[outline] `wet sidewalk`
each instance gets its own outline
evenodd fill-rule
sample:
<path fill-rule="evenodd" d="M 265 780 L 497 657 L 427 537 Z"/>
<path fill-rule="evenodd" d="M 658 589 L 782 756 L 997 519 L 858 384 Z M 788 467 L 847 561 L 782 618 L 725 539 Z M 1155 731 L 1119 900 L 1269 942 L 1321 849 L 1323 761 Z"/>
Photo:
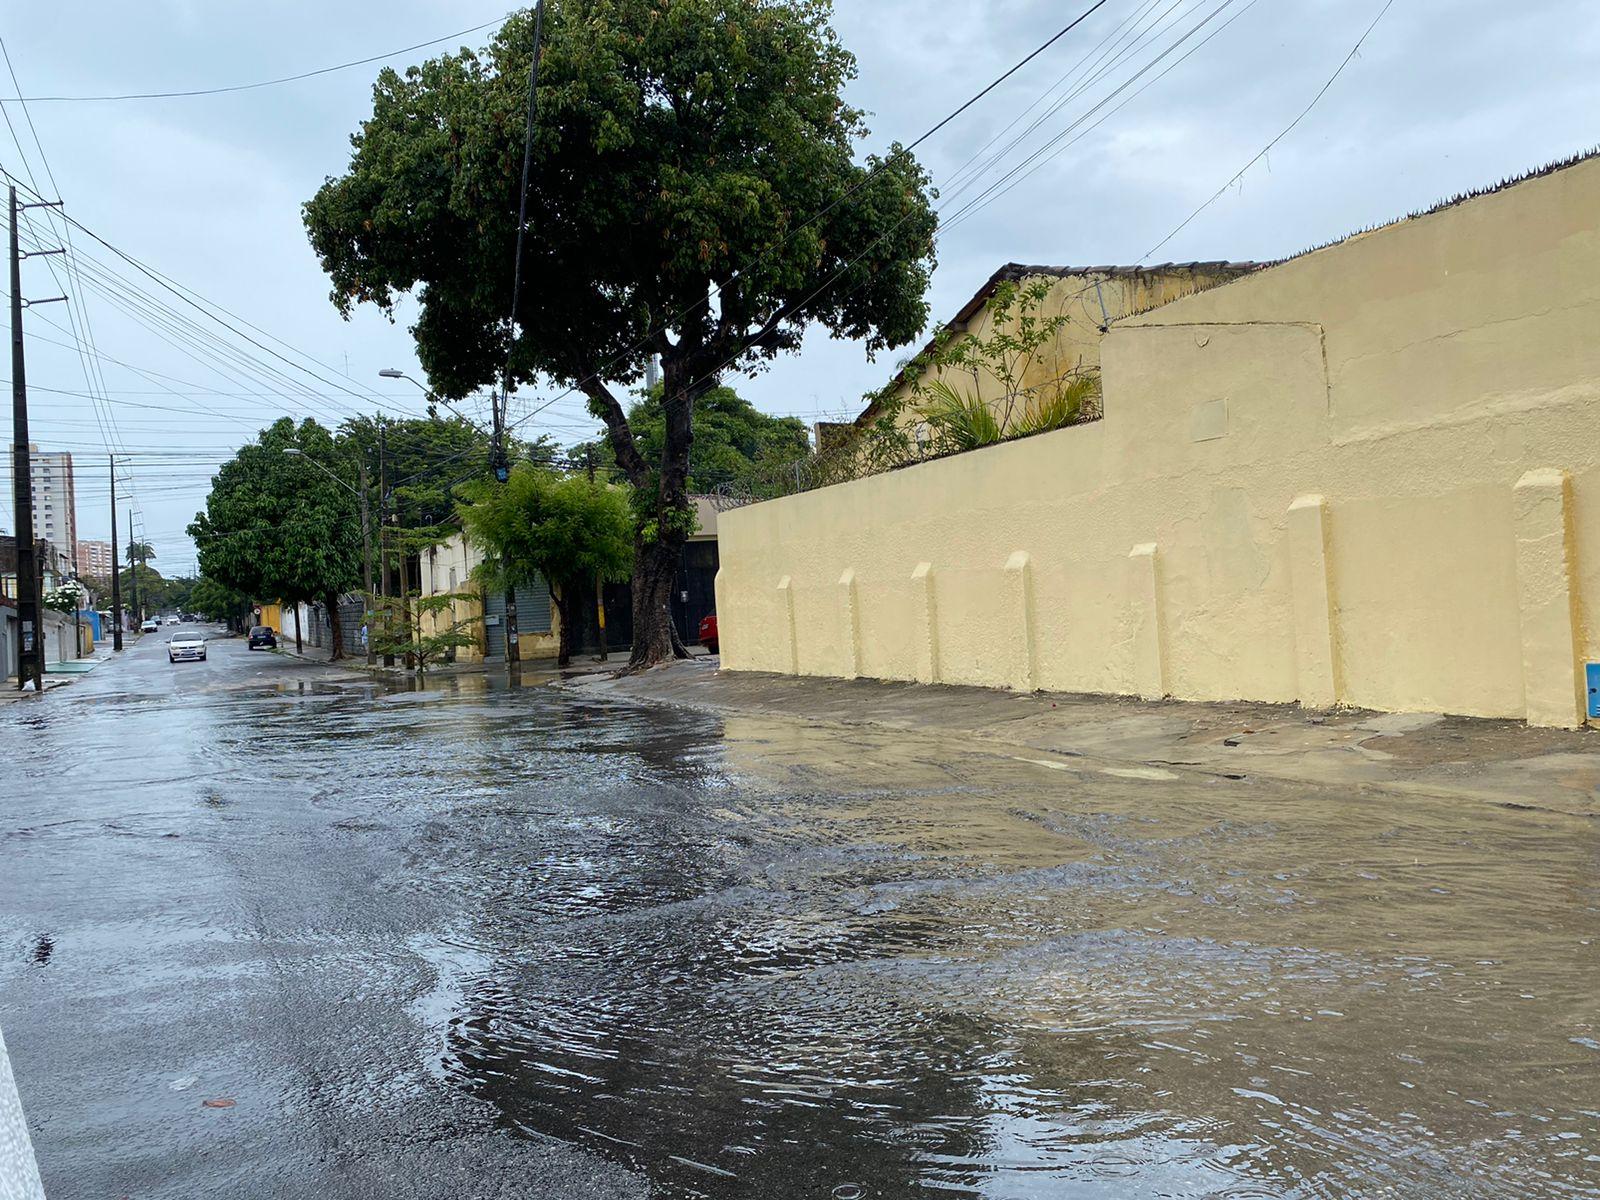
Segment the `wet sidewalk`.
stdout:
<path fill-rule="evenodd" d="M 1347 710 L 1319 712 L 1290 705 L 1149 702 L 1114 697 L 1043 693 L 1023 694 L 976 688 L 714 671 L 709 663 L 689 661 L 626 677 L 599 677 L 573 684 L 584 696 L 660 702 L 711 712 L 787 718 L 813 725 L 861 726 L 976 738 L 991 750 L 1003 745 L 1023 760 L 1062 770 L 1075 759 L 1090 758 L 1155 779 L 1195 775 L 1235 780 L 1253 777 L 1314 786 L 1334 786 L 1543 809 L 1581 815 L 1600 815 L 1600 732 L 1532 729 L 1517 721 Z"/>

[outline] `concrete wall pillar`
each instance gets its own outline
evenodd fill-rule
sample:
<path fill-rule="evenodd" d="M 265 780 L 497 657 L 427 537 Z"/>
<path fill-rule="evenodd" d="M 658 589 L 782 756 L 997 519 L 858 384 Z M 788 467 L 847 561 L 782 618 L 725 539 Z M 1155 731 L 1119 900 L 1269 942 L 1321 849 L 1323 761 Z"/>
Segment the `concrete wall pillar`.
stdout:
<path fill-rule="evenodd" d="M 934 571 L 930 562 L 920 562 L 914 570 L 911 577 L 913 610 L 919 619 L 920 626 L 916 640 L 916 678 L 919 683 L 932 684 L 940 681 L 940 665 Z"/>
<path fill-rule="evenodd" d="M 1036 689 L 1036 652 L 1031 559 L 1026 551 L 1018 550 L 1011 554 L 1004 568 L 1007 594 L 1007 610 L 1010 616 L 1015 656 L 1010 674 L 1013 687 L 1021 691 L 1031 692 Z"/>
<path fill-rule="evenodd" d="M 841 611 L 841 623 L 846 655 L 847 678 L 859 678 L 861 674 L 861 637 L 857 582 L 855 570 L 847 568 L 842 574 L 838 582 Z"/>
<path fill-rule="evenodd" d="M 1540 468 L 1527 471 L 1513 487 L 1517 574 L 1526 715 L 1529 725 L 1570 728 L 1582 725 L 1586 719 L 1585 686 L 1577 646 L 1577 593 L 1572 526 L 1571 482 L 1567 472 L 1554 468 Z"/>
<path fill-rule="evenodd" d="M 1133 627 L 1133 683 L 1138 695 L 1147 700 L 1159 700 L 1167 694 L 1164 630 L 1163 626 L 1157 546 L 1156 542 L 1134 545 L 1129 554 L 1129 582 Z"/>
<path fill-rule="evenodd" d="M 787 652 L 787 674 L 799 675 L 798 637 L 792 578 L 786 575 L 780 581 L 777 586 L 784 624 L 785 648 Z"/>
<path fill-rule="evenodd" d="M 1290 564 L 1297 692 L 1301 705 L 1319 708 L 1333 707 L 1340 697 L 1327 546 L 1327 503 L 1322 495 L 1310 494 L 1297 497 L 1288 508 L 1288 544 Z"/>

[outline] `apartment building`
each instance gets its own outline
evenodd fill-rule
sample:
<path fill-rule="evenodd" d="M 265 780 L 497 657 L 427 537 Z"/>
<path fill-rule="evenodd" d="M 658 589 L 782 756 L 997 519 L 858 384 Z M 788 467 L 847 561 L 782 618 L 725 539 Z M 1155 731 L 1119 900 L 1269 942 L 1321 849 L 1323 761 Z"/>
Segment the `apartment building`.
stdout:
<path fill-rule="evenodd" d="M 47 540 L 52 547 L 60 548 L 62 561 L 51 565 L 61 570 L 69 570 L 74 564 L 65 558 L 76 549 L 75 488 L 71 452 L 41 452 L 38 446 L 30 443 L 29 450 L 31 464 L 32 512 L 35 539 Z M 10 485 L 16 446 L 12 443 L 6 458 L 6 479 Z"/>

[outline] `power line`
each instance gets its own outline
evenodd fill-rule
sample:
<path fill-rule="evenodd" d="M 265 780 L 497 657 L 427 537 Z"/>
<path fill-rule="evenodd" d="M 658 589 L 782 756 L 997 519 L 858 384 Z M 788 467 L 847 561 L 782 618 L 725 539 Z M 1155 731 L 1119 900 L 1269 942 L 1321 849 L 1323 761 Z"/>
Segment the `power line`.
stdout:
<path fill-rule="evenodd" d="M 1210 197 L 1201 204 L 1170 232 L 1142 255 L 1140 261 L 1146 260 L 1172 240 L 1253 166 L 1260 161 L 1281 141 L 1300 124 L 1331 88 L 1349 64 L 1356 56 L 1367 39 L 1396 0 L 1386 0 L 1382 7 L 1332 74 L 1302 110 L 1273 138 Z"/>
<path fill-rule="evenodd" d="M 7 104 L 129 101 L 196 97 L 241 92 L 287 84 L 385 60 L 481 31 L 504 22 L 511 14 L 505 14 L 493 20 L 453 33 L 380 54 L 285 76 L 249 83 L 171 91 L 88 95 L 50 95 L 11 99 L 0 98 L 0 104 Z"/>

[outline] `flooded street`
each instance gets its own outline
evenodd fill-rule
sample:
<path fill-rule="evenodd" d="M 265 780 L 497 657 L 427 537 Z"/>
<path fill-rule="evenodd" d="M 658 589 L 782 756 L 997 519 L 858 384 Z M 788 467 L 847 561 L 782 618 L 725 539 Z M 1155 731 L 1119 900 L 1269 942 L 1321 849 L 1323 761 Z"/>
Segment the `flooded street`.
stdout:
<path fill-rule="evenodd" d="M 0 811 L 0 1017 L 50 1198 L 249 1196 L 1066 1197 L 1600 1197 L 1600 821 L 1561 813 L 1016 752 L 993 743 L 626 705 L 466 675 L 414 692 L 216 642 L 209 663 L 171 668 L 153 641 L 44 699 L 0 706 L 0 757 L 9 764 Z"/>

